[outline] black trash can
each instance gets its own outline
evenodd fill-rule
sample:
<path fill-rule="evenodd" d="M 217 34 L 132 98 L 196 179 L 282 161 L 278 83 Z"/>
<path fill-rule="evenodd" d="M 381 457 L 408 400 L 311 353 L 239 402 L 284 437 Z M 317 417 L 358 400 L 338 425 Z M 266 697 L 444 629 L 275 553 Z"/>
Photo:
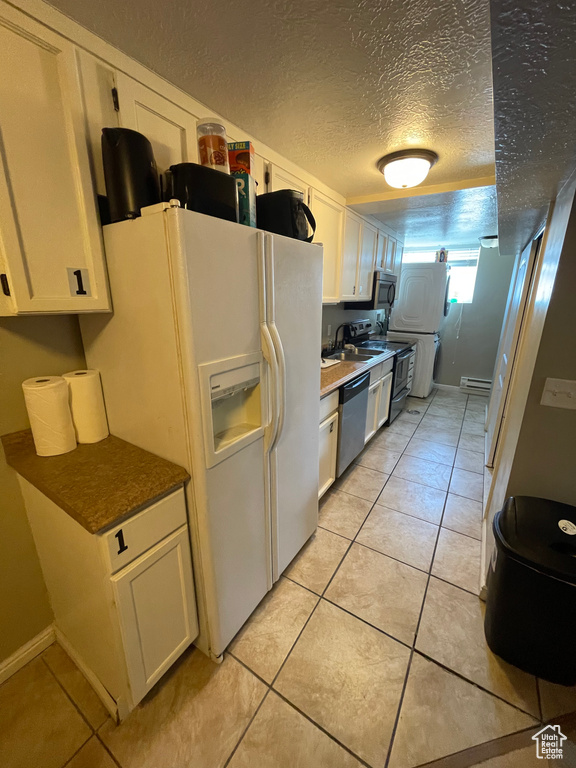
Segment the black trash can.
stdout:
<path fill-rule="evenodd" d="M 509 498 L 501 511 L 496 514 L 493 525 L 495 545 L 487 580 L 487 601 L 485 617 L 485 635 L 489 646 L 495 654 L 520 669 L 554 683 L 570 686 L 576 684 L 576 507 L 536 497 L 518 496 Z"/>

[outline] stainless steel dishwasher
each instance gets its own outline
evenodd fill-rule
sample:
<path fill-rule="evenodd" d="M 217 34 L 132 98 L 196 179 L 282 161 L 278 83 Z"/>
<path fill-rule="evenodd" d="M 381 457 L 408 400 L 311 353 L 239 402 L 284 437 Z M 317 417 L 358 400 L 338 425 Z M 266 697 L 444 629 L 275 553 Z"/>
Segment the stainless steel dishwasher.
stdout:
<path fill-rule="evenodd" d="M 340 477 L 343 472 L 363 449 L 364 445 L 370 374 L 369 371 L 339 388 L 339 417 L 340 425 L 338 441 L 337 477 Z"/>

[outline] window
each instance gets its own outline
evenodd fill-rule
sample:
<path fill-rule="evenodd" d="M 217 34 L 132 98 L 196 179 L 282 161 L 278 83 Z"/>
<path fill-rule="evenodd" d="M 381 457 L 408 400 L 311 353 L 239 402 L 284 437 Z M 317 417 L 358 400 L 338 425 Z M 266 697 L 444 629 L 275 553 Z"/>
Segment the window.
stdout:
<path fill-rule="evenodd" d="M 472 303 L 477 271 L 480 248 L 476 247 L 447 248 L 448 262 L 450 269 L 450 279 L 449 300 L 456 303 Z M 423 263 L 430 263 L 436 261 L 436 249 L 404 249 L 402 264 Z"/>

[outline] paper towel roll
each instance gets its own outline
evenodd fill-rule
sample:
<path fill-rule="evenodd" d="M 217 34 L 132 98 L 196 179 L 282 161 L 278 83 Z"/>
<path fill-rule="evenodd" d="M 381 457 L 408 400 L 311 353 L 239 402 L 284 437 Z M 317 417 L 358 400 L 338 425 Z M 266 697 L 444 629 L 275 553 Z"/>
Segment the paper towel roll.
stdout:
<path fill-rule="evenodd" d="M 77 441 L 82 444 L 99 442 L 108 436 L 109 432 L 101 384 L 100 375 L 98 370 L 80 370 L 64 373 L 63 377 L 68 384 L 70 396 L 70 405 Z"/>
<path fill-rule="evenodd" d="M 41 456 L 53 456 L 70 452 L 76 448 L 76 440 L 69 403 L 69 397 L 68 386 L 64 378 L 57 376 L 46 376 L 27 379 L 22 385 L 25 400 L 37 454 Z"/>

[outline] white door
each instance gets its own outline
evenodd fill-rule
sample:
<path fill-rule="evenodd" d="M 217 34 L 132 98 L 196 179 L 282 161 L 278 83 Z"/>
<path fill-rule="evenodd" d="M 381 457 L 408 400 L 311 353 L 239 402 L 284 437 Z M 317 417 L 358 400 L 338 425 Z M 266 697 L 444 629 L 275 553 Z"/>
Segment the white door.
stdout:
<path fill-rule="evenodd" d="M 122 634 L 133 704 L 137 704 L 196 637 L 198 633 L 195 604 L 188 528 L 186 524 L 111 578 L 112 581 Z"/>
<path fill-rule="evenodd" d="M 110 309 L 100 229 L 87 149 L 81 93 L 73 46 L 66 40 L 3 3 L 0 13 L 0 69 L 3 74 L 0 82 L 0 272 L 3 276 L 0 294 L 0 314 L 67 312 L 83 312 Z"/>
<path fill-rule="evenodd" d="M 506 399 L 522 324 L 531 278 L 538 248 L 538 241 L 533 241 L 521 253 L 514 280 L 509 296 L 504 325 L 493 378 L 493 385 L 488 408 L 487 423 L 487 442 L 488 447 L 487 465 L 493 467 L 498 443 L 498 439 L 505 417 Z"/>
<path fill-rule="evenodd" d="M 197 139 L 196 129 L 197 116 L 191 114 L 167 99 L 133 79 L 118 71 L 116 77 L 118 96 L 120 126 L 141 132 L 151 141 L 159 173 L 163 174 L 171 165 L 183 162 L 198 162 Z"/>
<path fill-rule="evenodd" d="M 272 486 L 272 527 L 273 579 L 277 579 L 316 529 L 318 510 L 318 449 L 319 399 L 308 395 L 320 391 L 320 358 L 318 352 L 321 324 L 322 260 L 320 250 L 313 245 L 285 237 L 266 235 L 266 261 L 268 285 L 273 287 L 273 294 L 268 296 L 267 322 L 270 327 L 275 323 L 277 334 L 275 342 L 279 365 L 279 393 L 280 405 L 278 435 L 270 455 Z"/>
<path fill-rule="evenodd" d="M 341 274 L 340 295 L 342 301 L 353 301 L 358 300 L 356 288 L 359 257 L 360 253 L 362 228 L 362 220 L 357 216 L 347 210 L 345 216 L 344 244 L 343 249 Z"/>
<path fill-rule="evenodd" d="M 388 420 L 389 414 L 392 390 L 392 386 L 393 372 L 391 371 L 381 380 L 382 386 L 379 401 L 377 420 L 377 427 L 380 428 Z"/>
<path fill-rule="evenodd" d="M 445 314 L 448 266 L 444 263 L 426 263 L 424 264 L 409 264 L 404 267 L 399 285 L 398 296 L 391 314 L 390 330 L 394 330 L 424 333 L 435 333 L 439 328 L 440 323 Z"/>
<path fill-rule="evenodd" d="M 312 188 L 310 198 L 310 207 L 315 218 L 317 227 L 313 242 L 323 244 L 323 303 L 338 303 L 340 286 L 340 268 L 342 253 L 342 245 L 344 218 L 344 207 Z"/>
<path fill-rule="evenodd" d="M 361 245 L 358 269 L 357 294 L 359 298 L 365 300 L 372 295 L 373 273 L 376 253 L 377 233 L 376 228 L 364 221 L 362 227 Z"/>
<path fill-rule="evenodd" d="M 369 387 L 368 397 L 368 401 L 366 417 L 365 444 L 371 439 L 377 430 L 378 426 L 378 418 L 380 395 L 382 387 L 382 378 Z"/>
<path fill-rule="evenodd" d="M 338 412 L 335 412 L 321 423 L 319 429 L 319 486 L 318 497 L 320 498 L 328 489 L 332 485 L 336 478 L 336 469 L 338 434 Z"/>

